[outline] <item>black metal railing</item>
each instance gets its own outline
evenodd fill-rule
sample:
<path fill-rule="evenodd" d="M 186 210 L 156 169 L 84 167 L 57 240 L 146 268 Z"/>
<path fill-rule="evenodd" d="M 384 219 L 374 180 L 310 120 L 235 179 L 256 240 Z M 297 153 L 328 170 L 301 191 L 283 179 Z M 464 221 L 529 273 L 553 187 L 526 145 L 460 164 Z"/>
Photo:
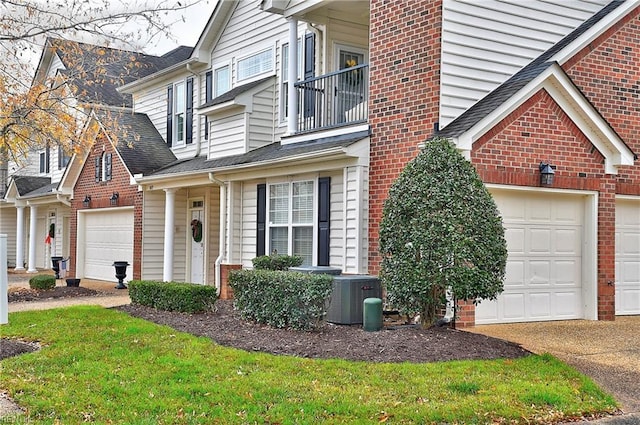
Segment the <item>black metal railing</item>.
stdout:
<path fill-rule="evenodd" d="M 305 132 L 341 126 L 368 121 L 368 72 L 369 68 L 367 64 L 363 64 L 341 70 L 295 83 L 298 94 L 298 132 Z"/>

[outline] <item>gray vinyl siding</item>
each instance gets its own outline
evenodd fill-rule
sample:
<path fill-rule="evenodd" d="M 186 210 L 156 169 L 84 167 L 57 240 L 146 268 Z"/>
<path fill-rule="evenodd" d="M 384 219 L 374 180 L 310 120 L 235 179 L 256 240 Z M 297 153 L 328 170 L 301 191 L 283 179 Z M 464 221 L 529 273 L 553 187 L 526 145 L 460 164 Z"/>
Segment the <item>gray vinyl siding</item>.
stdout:
<path fill-rule="evenodd" d="M 603 7 L 610 0 L 561 0 L 539 1 L 503 0 L 445 0 L 443 6 L 440 128 L 444 127 L 472 105 L 558 41 Z"/>

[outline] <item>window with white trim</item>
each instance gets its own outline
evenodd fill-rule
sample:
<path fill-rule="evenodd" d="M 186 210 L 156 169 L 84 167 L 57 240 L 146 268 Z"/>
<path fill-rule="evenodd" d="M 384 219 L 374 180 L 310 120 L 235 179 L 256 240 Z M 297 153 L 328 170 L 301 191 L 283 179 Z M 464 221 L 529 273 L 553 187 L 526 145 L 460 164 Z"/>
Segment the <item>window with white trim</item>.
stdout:
<path fill-rule="evenodd" d="M 230 90 L 231 86 L 230 70 L 230 65 L 225 65 L 214 70 L 213 78 L 214 80 L 214 91 L 213 96 L 214 98 L 219 96 Z"/>
<path fill-rule="evenodd" d="M 174 94 L 173 98 L 174 102 L 173 117 L 174 126 L 173 131 L 173 141 L 177 144 L 185 144 L 185 129 L 186 107 L 186 93 L 185 82 L 181 81 L 174 85 Z"/>
<path fill-rule="evenodd" d="M 238 60 L 236 65 L 237 69 L 237 80 L 240 81 L 252 78 L 261 74 L 266 74 L 272 72 L 274 68 L 273 65 L 274 60 L 273 55 L 273 49 L 269 49 L 258 53 Z"/>
<path fill-rule="evenodd" d="M 42 174 L 48 174 L 50 171 L 50 149 L 48 145 L 44 150 L 39 153 L 39 172 Z"/>
<path fill-rule="evenodd" d="M 311 180 L 268 184 L 268 252 L 280 254 L 295 255 L 302 257 L 304 265 L 312 265 L 313 258 L 314 236 L 314 190 L 315 182 Z"/>

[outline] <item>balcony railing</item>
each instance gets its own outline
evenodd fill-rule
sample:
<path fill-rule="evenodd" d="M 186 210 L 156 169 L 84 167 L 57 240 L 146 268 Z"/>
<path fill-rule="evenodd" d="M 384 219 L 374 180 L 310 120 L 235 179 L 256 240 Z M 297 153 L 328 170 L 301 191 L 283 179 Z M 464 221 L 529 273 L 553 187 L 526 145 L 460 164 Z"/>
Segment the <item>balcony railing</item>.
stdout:
<path fill-rule="evenodd" d="M 363 64 L 341 70 L 295 83 L 298 93 L 299 109 L 298 132 L 306 132 L 343 126 L 367 121 L 368 113 L 368 72 L 369 68 L 367 64 Z"/>

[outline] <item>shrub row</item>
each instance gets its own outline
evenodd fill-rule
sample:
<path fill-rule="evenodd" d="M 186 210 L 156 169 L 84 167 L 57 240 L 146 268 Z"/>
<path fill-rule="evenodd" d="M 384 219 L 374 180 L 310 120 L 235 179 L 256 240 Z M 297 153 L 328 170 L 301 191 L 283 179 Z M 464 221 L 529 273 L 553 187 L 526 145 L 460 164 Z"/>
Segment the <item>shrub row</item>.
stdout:
<path fill-rule="evenodd" d="M 279 328 L 288 328 L 307 330 L 318 326 L 326 314 L 327 300 L 332 290 L 332 277 L 328 275 L 316 274 L 307 274 L 296 272 L 264 270 L 237 270 L 230 273 L 229 283 L 234 292 L 235 305 L 244 318 Z"/>
<path fill-rule="evenodd" d="M 216 288 L 212 286 L 201 285 L 188 283 L 149 281 L 133 280 L 128 283 L 129 293 L 132 303 L 167 311 L 176 311 L 188 313 L 194 313 L 208 311 L 212 309 L 217 298 Z"/>
<path fill-rule="evenodd" d="M 50 275 L 37 275 L 29 278 L 29 285 L 31 289 L 40 290 L 49 290 L 54 288 L 56 284 L 56 280 L 54 276 Z"/>
<path fill-rule="evenodd" d="M 296 267 L 301 265 L 303 261 L 302 257 L 298 256 L 271 254 L 273 255 L 265 255 L 256 257 L 252 259 L 254 269 L 265 270 L 279 270 L 283 271 L 288 270 L 289 267 Z"/>

